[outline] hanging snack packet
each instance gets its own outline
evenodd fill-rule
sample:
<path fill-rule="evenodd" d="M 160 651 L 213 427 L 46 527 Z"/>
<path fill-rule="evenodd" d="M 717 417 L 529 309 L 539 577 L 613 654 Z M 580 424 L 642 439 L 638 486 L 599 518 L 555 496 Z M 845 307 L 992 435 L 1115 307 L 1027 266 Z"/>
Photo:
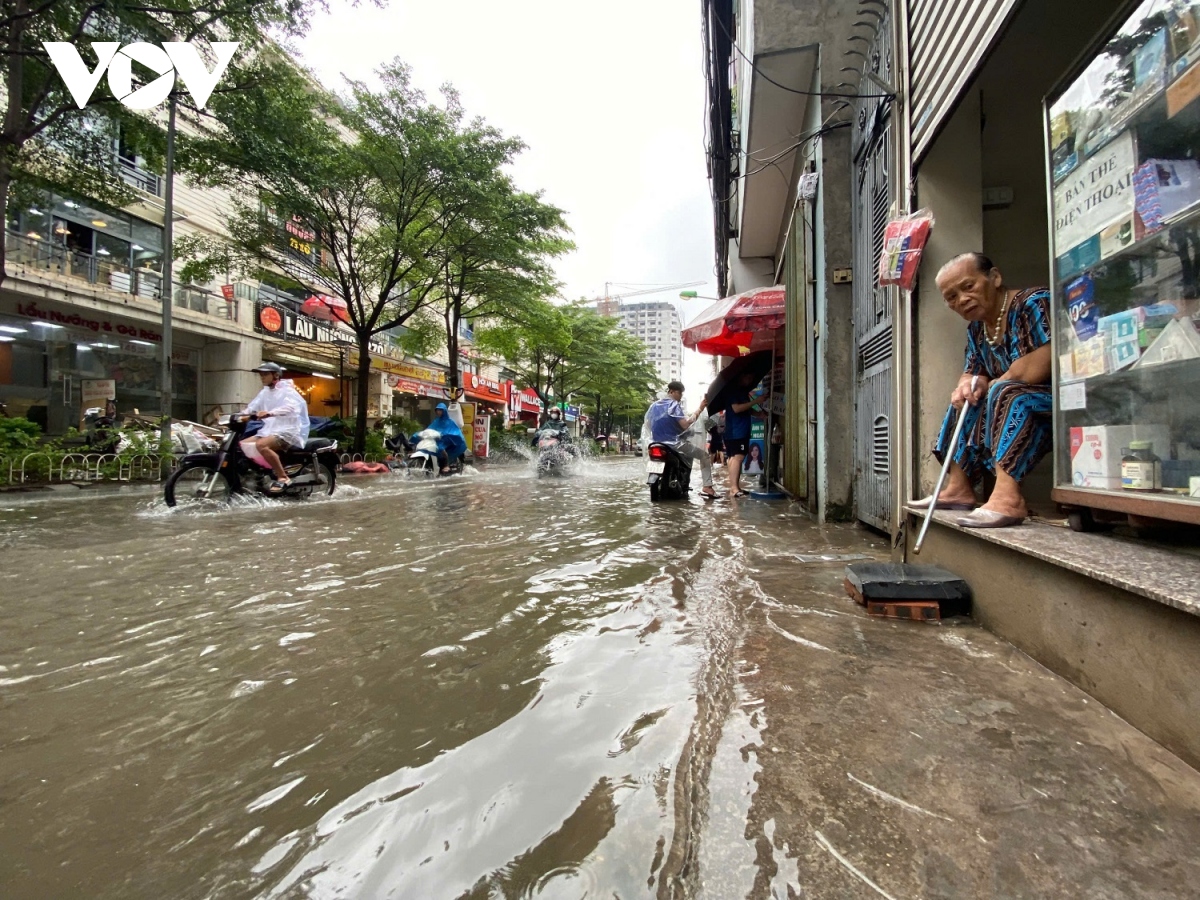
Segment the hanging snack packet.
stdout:
<path fill-rule="evenodd" d="M 913 290 L 923 251 L 934 222 L 933 214 L 927 209 L 921 209 L 913 213 L 890 221 L 885 228 L 882 253 L 879 263 L 879 285 L 897 285 L 905 290 Z"/>

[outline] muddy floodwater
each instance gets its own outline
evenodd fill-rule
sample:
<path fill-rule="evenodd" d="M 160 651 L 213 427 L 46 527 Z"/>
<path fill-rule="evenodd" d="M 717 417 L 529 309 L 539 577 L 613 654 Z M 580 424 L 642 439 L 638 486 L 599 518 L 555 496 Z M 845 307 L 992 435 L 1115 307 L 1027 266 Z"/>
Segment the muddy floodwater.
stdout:
<path fill-rule="evenodd" d="M 390 476 L 345 480 L 333 499 L 255 503 L 212 511 L 167 510 L 154 493 L 0 497 L 0 889 L 2 898 L 669 898 L 1070 896 L 1072 884 L 1101 885 L 1076 896 L 1173 897 L 1200 880 L 1191 849 L 1200 835 L 1200 786 L 1195 771 L 982 629 L 869 620 L 840 593 L 846 559 L 887 557 L 885 540 L 850 526 L 817 528 L 784 502 L 649 503 L 639 460 L 588 463 L 572 479 L 537 479 L 527 466 L 497 467 L 427 484 Z"/>
<path fill-rule="evenodd" d="M 345 480 L 333 500 L 267 503 L 212 512 L 167 511 L 154 495 L 0 501 L 3 606 L 0 635 L 1 850 L 6 897 L 555 896 L 643 896 L 660 882 L 684 884 L 699 873 L 698 804 L 742 675 L 736 649 L 743 606 L 754 593 L 744 550 L 758 528 L 779 528 L 779 506 L 649 505 L 638 462 L 591 463 L 572 480 L 538 479 L 520 465 L 428 484 L 393 478 Z"/>

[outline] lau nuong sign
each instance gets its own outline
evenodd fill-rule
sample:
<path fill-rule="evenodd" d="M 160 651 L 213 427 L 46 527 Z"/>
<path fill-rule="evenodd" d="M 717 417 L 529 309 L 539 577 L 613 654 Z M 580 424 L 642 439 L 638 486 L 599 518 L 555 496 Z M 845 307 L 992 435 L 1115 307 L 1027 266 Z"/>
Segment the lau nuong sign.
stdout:
<path fill-rule="evenodd" d="M 348 345 L 356 342 L 352 334 L 333 326 L 273 304 L 260 304 L 256 307 L 255 330 L 260 333 L 283 340 L 305 341 L 315 343 Z M 373 354 L 384 356 L 393 354 L 392 348 L 382 342 L 372 341 L 370 345 Z"/>

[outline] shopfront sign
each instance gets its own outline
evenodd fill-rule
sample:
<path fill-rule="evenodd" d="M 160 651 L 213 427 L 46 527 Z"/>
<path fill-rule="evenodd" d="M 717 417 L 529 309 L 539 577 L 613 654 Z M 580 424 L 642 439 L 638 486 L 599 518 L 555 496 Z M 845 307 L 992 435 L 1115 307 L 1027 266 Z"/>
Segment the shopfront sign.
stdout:
<path fill-rule="evenodd" d="M 388 384 L 393 390 L 418 396 L 443 398 L 445 392 L 442 386 L 405 378 L 394 374 L 387 374 L 386 379 Z"/>
<path fill-rule="evenodd" d="M 163 338 L 160 333 L 133 323 L 117 322 L 104 318 L 92 316 L 88 310 L 67 312 L 38 307 L 36 300 L 25 303 L 18 302 L 16 306 L 16 315 L 83 332 L 88 332 L 93 335 L 110 335 L 148 342 L 161 343 Z"/>
<path fill-rule="evenodd" d="M 426 382 L 438 387 L 439 395 L 444 394 L 444 388 L 447 373 L 409 363 L 390 360 L 373 360 L 373 367 L 380 371 L 406 379 Z M 357 360 L 357 354 L 352 354 L 352 360 Z"/>
<path fill-rule="evenodd" d="M 473 444 L 473 455 L 478 458 L 487 458 L 490 450 L 490 427 L 491 417 L 487 415 L 476 416 L 474 423 Z"/>
<path fill-rule="evenodd" d="M 1114 139 L 1056 186 L 1054 194 L 1055 246 L 1059 255 L 1100 233 L 1110 225 L 1132 217 L 1135 209 L 1134 175 L 1137 165 L 1133 133 L 1125 132 Z"/>
<path fill-rule="evenodd" d="M 540 413 L 542 409 L 542 403 L 536 392 L 527 388 L 518 392 L 514 387 L 510 395 L 510 412 L 512 416 L 516 417 L 523 413 Z"/>
<path fill-rule="evenodd" d="M 478 399 L 500 403 L 506 403 L 508 399 L 508 384 L 473 373 L 468 373 L 463 374 L 463 381 L 466 392 Z"/>
<path fill-rule="evenodd" d="M 256 311 L 255 330 L 260 333 L 286 340 L 303 341 L 322 344 L 350 344 L 356 340 L 353 334 L 335 326 L 270 303 L 259 303 Z M 374 339 L 370 344 L 372 354 L 383 355 L 393 355 L 396 350 L 388 343 Z"/>

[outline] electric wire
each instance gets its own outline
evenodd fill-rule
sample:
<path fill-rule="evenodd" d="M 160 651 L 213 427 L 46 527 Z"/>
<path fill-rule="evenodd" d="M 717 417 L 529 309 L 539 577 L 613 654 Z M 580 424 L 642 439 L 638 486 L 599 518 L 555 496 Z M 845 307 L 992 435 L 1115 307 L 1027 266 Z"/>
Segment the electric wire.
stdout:
<path fill-rule="evenodd" d="M 797 89 L 777 82 L 760 69 L 745 53 L 732 38 L 722 22 L 718 18 L 717 23 L 735 51 L 749 64 L 752 69 L 766 81 L 779 88 L 794 94 L 827 98 L 864 99 L 880 98 L 895 99 L 895 93 L 890 92 L 874 94 L 850 93 L 838 93 Z"/>

